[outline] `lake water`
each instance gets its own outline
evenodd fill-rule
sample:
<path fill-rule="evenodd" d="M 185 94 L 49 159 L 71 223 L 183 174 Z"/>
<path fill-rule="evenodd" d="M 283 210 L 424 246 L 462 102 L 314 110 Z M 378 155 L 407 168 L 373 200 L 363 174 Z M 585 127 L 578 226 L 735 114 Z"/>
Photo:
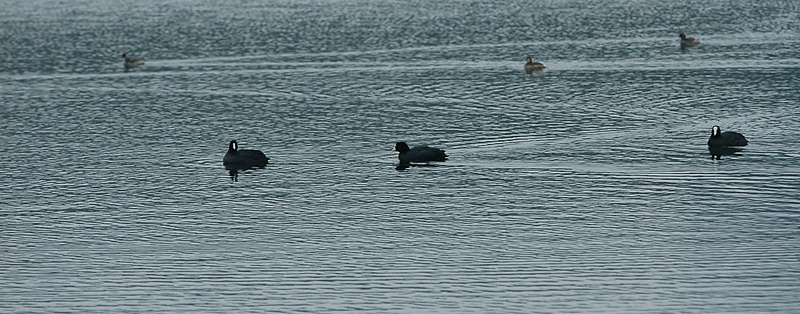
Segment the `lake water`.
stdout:
<path fill-rule="evenodd" d="M 483 1 L 461 0 L 428 1 L 336 0 L 221 1 L 13 0 L 0 3 L 0 276 L 0 312 L 140 312 L 605 313 L 798 313 L 800 296 L 800 1 L 665 1 Z M 451 159 L 434 165 L 397 170 L 397 153 L 390 151 L 398 141 L 444 148 Z M 260 149 L 271 159 L 268 167 L 230 175 L 221 163 L 229 141 L 236 139 L 243 149 Z M 743 133 L 751 142 L 740 151 L 713 159 L 706 144 L 712 125 Z M 145 65 L 128 73 L 122 70 L 122 52 L 144 59 Z M 547 65 L 544 71 L 525 74 L 522 66 L 527 55 Z M 700 46 L 680 49 L 679 32 L 700 39 Z"/>

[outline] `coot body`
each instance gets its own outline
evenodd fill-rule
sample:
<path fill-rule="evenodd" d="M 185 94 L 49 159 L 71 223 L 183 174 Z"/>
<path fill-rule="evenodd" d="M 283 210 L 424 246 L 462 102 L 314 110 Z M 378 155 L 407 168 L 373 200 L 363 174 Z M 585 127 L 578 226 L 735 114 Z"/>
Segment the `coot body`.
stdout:
<path fill-rule="evenodd" d="M 425 163 L 433 161 L 438 161 L 442 162 L 447 160 L 448 155 L 446 155 L 444 150 L 426 146 L 418 146 L 410 149 L 406 142 L 397 142 L 394 150 L 399 152 L 398 157 L 401 163 Z"/>
<path fill-rule="evenodd" d="M 233 166 L 239 168 L 265 167 L 268 162 L 269 158 L 264 155 L 264 153 L 258 150 L 238 150 L 238 143 L 233 139 L 229 144 L 229 148 L 223 159 L 224 166 Z"/>
<path fill-rule="evenodd" d="M 748 145 L 748 140 L 741 134 L 736 132 L 732 132 L 728 131 L 724 132 L 721 131 L 720 127 L 716 125 L 712 127 L 712 132 L 710 137 L 708 141 L 708 146 L 744 146 Z"/>

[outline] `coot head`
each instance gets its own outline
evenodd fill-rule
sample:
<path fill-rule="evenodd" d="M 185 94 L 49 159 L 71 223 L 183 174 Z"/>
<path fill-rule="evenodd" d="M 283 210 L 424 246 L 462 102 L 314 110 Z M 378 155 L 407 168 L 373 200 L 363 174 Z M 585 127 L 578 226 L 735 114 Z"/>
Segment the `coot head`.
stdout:
<path fill-rule="evenodd" d="M 719 126 L 715 125 L 712 128 L 711 136 L 713 137 L 717 137 L 720 136 L 721 132 L 721 130 Z"/>
<path fill-rule="evenodd" d="M 395 147 L 393 150 L 401 153 L 405 153 L 409 151 L 410 151 L 410 147 L 404 142 L 397 142 Z"/>

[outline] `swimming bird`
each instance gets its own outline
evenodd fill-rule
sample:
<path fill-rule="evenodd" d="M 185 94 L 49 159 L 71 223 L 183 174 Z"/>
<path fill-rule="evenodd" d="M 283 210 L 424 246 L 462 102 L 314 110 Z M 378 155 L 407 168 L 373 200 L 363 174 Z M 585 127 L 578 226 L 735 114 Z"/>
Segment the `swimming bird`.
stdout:
<path fill-rule="evenodd" d="M 535 71 L 539 71 L 545 69 L 545 65 L 539 62 L 533 62 L 532 58 L 529 55 L 526 59 L 526 62 L 524 66 L 526 72 L 530 74 L 531 72 Z"/>
<path fill-rule="evenodd" d="M 404 142 L 397 142 L 394 151 L 399 151 L 398 157 L 401 164 L 418 163 L 427 163 L 433 161 L 445 161 L 449 155 L 446 155 L 444 150 L 426 146 L 420 146 L 411 148 Z"/>
<path fill-rule="evenodd" d="M 265 167 L 268 162 L 269 158 L 264 155 L 264 153 L 258 150 L 239 150 L 237 141 L 234 140 L 230 141 L 228 150 L 223 159 L 223 164 L 228 168 L 247 169 L 257 167 L 261 168 Z"/>
<path fill-rule="evenodd" d="M 144 64 L 144 62 L 140 60 L 134 59 L 127 54 L 128 53 L 123 53 L 122 57 L 124 60 L 124 68 L 127 70 L 138 67 Z"/>
<path fill-rule="evenodd" d="M 691 37 L 686 37 L 685 33 L 680 33 L 679 38 L 680 36 L 680 40 L 681 46 L 696 46 L 700 44 L 700 41 L 696 39 Z"/>
<path fill-rule="evenodd" d="M 721 132 L 720 126 L 714 125 L 712 128 L 712 132 L 710 137 L 708 141 L 708 146 L 744 146 L 748 145 L 748 141 L 741 133 L 726 131 L 728 132 Z"/>

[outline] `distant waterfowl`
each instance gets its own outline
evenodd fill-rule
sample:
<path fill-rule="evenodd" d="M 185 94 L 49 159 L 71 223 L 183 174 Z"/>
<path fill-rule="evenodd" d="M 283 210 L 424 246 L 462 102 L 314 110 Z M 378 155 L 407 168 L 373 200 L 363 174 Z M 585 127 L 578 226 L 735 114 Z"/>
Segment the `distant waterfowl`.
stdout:
<path fill-rule="evenodd" d="M 712 128 L 712 132 L 710 137 L 708 141 L 708 146 L 718 147 L 725 146 L 744 146 L 748 145 L 748 141 L 741 133 L 726 131 L 728 132 L 722 132 L 719 126 L 715 125 Z"/>
<path fill-rule="evenodd" d="M 418 163 L 426 163 L 434 161 L 443 161 L 447 160 L 448 155 L 446 155 L 444 150 L 426 146 L 420 146 L 411 148 L 404 142 L 397 142 L 394 151 L 399 151 L 398 157 L 401 164 Z"/>
<path fill-rule="evenodd" d="M 125 53 L 121 56 L 124 60 L 124 68 L 127 70 L 138 67 L 144 64 L 144 62 L 140 60 L 134 59 L 131 56 L 126 53 Z"/>
<path fill-rule="evenodd" d="M 223 159 L 223 164 L 229 169 L 235 168 L 238 169 L 261 168 L 265 167 L 269 159 L 264 154 L 264 153 L 258 150 L 239 150 L 237 141 L 233 140 L 230 141 L 228 150 Z"/>
<path fill-rule="evenodd" d="M 539 71 L 544 69 L 545 65 L 542 63 L 538 62 L 534 62 L 530 56 L 526 57 L 526 62 L 524 66 L 526 72 L 530 73 L 534 71 Z"/>
<path fill-rule="evenodd" d="M 686 37 L 685 33 L 680 33 L 679 38 L 680 36 L 680 42 L 682 47 L 689 46 L 696 46 L 700 44 L 700 41 L 696 39 L 691 37 Z"/>

